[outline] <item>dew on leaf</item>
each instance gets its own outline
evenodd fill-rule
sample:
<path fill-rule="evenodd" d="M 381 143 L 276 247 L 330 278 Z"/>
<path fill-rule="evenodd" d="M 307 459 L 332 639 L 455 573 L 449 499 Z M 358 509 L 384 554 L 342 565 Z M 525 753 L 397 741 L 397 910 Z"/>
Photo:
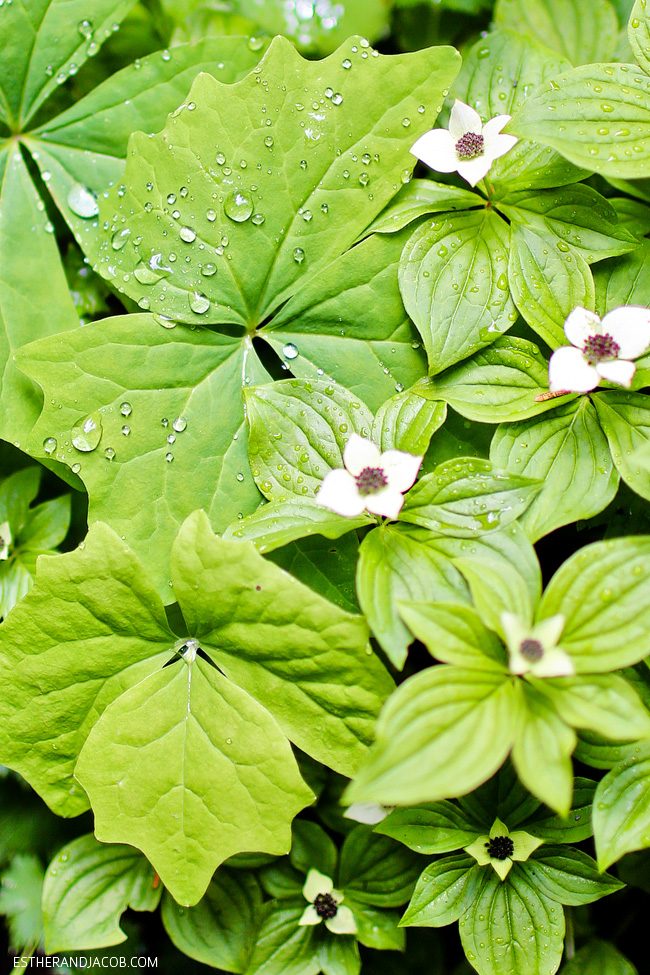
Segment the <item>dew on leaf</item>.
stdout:
<path fill-rule="evenodd" d="M 130 228 L 124 228 L 114 234 L 113 234 L 111 243 L 114 250 L 118 251 L 124 248 L 130 236 L 131 232 Z"/>
<path fill-rule="evenodd" d="M 44 439 L 43 444 L 42 444 L 44 452 L 48 455 L 54 453 L 57 448 L 57 440 L 52 437 L 48 437 Z"/>
<path fill-rule="evenodd" d="M 238 223 L 242 223 L 248 220 L 251 216 L 253 212 L 253 204 L 251 199 L 247 194 L 240 191 L 233 191 L 226 199 L 224 203 L 224 211 L 227 217 L 231 220 Z"/>
<path fill-rule="evenodd" d="M 172 424 L 173 429 L 178 433 L 185 432 L 187 425 L 187 421 L 185 417 L 181 415 L 175 418 Z"/>
<path fill-rule="evenodd" d="M 296 263 L 302 264 L 305 258 L 305 252 L 301 247 L 296 247 L 293 252 L 293 258 Z"/>
<path fill-rule="evenodd" d="M 203 314 L 207 312 L 210 306 L 210 301 L 204 293 L 197 291 L 189 292 L 188 298 L 190 309 L 197 314 Z"/>
<path fill-rule="evenodd" d="M 196 238 L 196 232 L 192 228 L 187 226 L 182 226 L 179 232 L 179 235 L 182 240 L 187 243 L 192 243 Z"/>
<path fill-rule="evenodd" d="M 254 213 L 251 219 L 252 224 L 258 226 L 262 225 L 265 221 L 265 216 L 260 213 Z"/>
<path fill-rule="evenodd" d="M 93 192 L 83 184 L 74 182 L 70 188 L 67 197 L 67 203 L 69 207 L 76 215 L 85 219 L 91 218 L 98 215 L 99 211 L 97 200 Z"/>
<path fill-rule="evenodd" d="M 285 358 L 290 359 L 294 359 L 298 356 L 299 352 L 297 346 L 293 343 L 288 343 L 283 346 L 282 352 Z"/>
<path fill-rule="evenodd" d="M 98 445 L 102 436 L 102 426 L 99 412 L 94 412 L 83 419 L 73 426 L 71 433 L 72 444 L 78 451 L 89 452 L 95 449 Z"/>
<path fill-rule="evenodd" d="M 116 452 L 111 446 L 107 446 L 104 451 L 104 455 L 107 460 L 111 461 L 115 458 Z"/>

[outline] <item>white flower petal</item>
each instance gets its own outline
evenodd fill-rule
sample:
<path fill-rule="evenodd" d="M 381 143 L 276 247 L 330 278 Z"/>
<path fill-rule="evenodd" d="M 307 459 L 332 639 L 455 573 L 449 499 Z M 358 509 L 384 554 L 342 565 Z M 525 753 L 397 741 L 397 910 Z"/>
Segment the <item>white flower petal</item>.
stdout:
<path fill-rule="evenodd" d="M 354 477 L 344 469 L 338 468 L 327 473 L 315 497 L 315 504 L 327 508 L 344 517 L 356 517 L 364 511 L 366 506 L 364 500 L 359 493 Z"/>
<path fill-rule="evenodd" d="M 566 337 L 571 344 L 582 350 L 587 339 L 595 335 L 600 333 L 600 327 L 601 321 L 598 315 L 578 305 L 569 315 L 564 322 L 564 329 Z"/>
<path fill-rule="evenodd" d="M 404 500 L 403 495 L 398 491 L 391 487 L 387 487 L 374 494 L 369 495 L 365 497 L 365 505 L 368 511 L 381 516 L 386 517 L 392 520 L 396 519 L 402 507 Z"/>
<path fill-rule="evenodd" d="M 601 377 L 608 381 L 627 388 L 631 386 L 636 369 L 635 363 L 622 359 L 608 360 L 598 363 L 595 368 Z"/>
<path fill-rule="evenodd" d="M 409 151 L 432 169 L 439 172 L 447 173 L 456 171 L 458 163 L 458 158 L 455 148 L 455 141 L 450 134 L 447 129 L 438 128 L 429 131 L 419 138 Z"/>
<path fill-rule="evenodd" d="M 491 118 L 483 127 L 483 134 L 486 144 L 500 134 L 505 125 L 511 120 L 511 116 L 507 114 L 503 114 Z M 514 136 L 508 136 L 509 139 L 514 139 L 515 142 L 519 140 Z"/>
<path fill-rule="evenodd" d="M 559 641 L 566 622 L 565 616 L 561 614 L 556 614 L 537 622 L 530 632 L 530 638 L 536 639 L 546 648 L 551 648 L 556 646 Z"/>
<path fill-rule="evenodd" d="M 456 143 L 464 134 L 469 133 L 482 134 L 483 125 L 481 117 L 477 111 L 470 106 L 456 98 L 450 114 L 448 131 Z"/>
<path fill-rule="evenodd" d="M 343 454 L 343 461 L 348 471 L 355 477 L 359 475 L 363 469 L 369 467 L 376 468 L 381 466 L 380 460 L 381 456 L 379 447 L 372 441 L 353 433 L 346 444 Z"/>
<path fill-rule="evenodd" d="M 521 676 L 527 673 L 531 670 L 531 663 L 517 650 L 511 650 L 509 658 L 509 670 L 511 674 Z"/>
<path fill-rule="evenodd" d="M 521 643 L 529 634 L 528 628 L 524 623 L 519 616 L 510 612 L 503 612 L 500 617 L 500 620 L 506 640 L 508 646 L 512 652 L 518 649 Z"/>
<path fill-rule="evenodd" d="M 609 334 L 619 346 L 618 358 L 623 359 L 636 359 L 648 350 L 650 346 L 650 312 L 647 308 L 636 306 L 622 306 L 611 311 L 604 316 L 601 329 L 603 333 Z"/>
<path fill-rule="evenodd" d="M 313 902 L 319 894 L 331 894 L 333 887 L 333 880 L 329 877 L 312 868 L 310 869 L 303 887 L 303 894 L 307 901 Z"/>
<path fill-rule="evenodd" d="M 344 817 L 357 822 L 369 825 L 376 825 L 387 817 L 392 807 L 388 807 L 375 803 L 356 803 L 348 807 L 344 813 Z"/>
<path fill-rule="evenodd" d="M 492 164 L 492 160 L 484 154 L 473 159 L 467 160 L 458 160 L 456 168 L 460 176 L 468 182 L 473 187 L 487 175 Z"/>
<path fill-rule="evenodd" d="M 384 452 L 381 456 L 379 467 L 383 470 L 388 481 L 389 487 L 403 493 L 409 489 L 415 481 L 423 459 L 422 455 L 414 455 L 401 451 L 392 449 Z"/>
<path fill-rule="evenodd" d="M 600 381 L 600 376 L 596 368 L 587 363 L 580 349 L 568 346 L 564 346 L 554 352 L 551 357 L 549 364 L 549 389 L 553 392 L 564 390 L 580 393 L 584 393 L 596 388 Z"/>
<path fill-rule="evenodd" d="M 325 920 L 325 925 L 330 932 L 343 935 L 348 934 L 352 935 L 357 933 L 357 925 L 353 914 L 349 907 L 339 907 L 335 916 Z"/>
<path fill-rule="evenodd" d="M 543 656 L 540 660 L 533 662 L 530 668 L 530 672 L 537 677 L 552 677 L 571 676 L 576 672 L 571 658 L 562 650 L 558 648 L 553 648 L 545 651 Z"/>
<path fill-rule="evenodd" d="M 490 164 L 511 150 L 518 141 L 518 137 L 508 134 L 497 134 L 485 139 L 484 150 L 484 154 L 485 158 L 490 160 Z"/>
<path fill-rule="evenodd" d="M 299 926 L 311 926 L 319 924 L 322 919 L 318 914 L 313 904 L 310 904 L 303 913 L 298 923 Z"/>

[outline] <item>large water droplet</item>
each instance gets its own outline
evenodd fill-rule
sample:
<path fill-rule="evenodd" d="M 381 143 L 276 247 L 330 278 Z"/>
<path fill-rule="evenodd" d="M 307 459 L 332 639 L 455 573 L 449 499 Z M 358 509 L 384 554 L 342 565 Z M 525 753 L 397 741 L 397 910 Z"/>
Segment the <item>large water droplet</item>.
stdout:
<path fill-rule="evenodd" d="M 187 422 L 186 418 L 181 415 L 175 418 L 172 424 L 173 429 L 178 433 L 185 431 L 187 426 Z"/>
<path fill-rule="evenodd" d="M 73 426 L 71 433 L 72 444 L 78 451 L 87 452 L 94 450 L 98 445 L 102 436 L 102 426 L 99 412 L 94 412 Z"/>
<path fill-rule="evenodd" d="M 190 309 L 197 314 L 203 314 L 207 312 L 210 306 L 210 301 L 203 292 L 195 291 L 189 293 L 188 297 Z"/>
<path fill-rule="evenodd" d="M 196 238 L 196 232 L 192 228 L 187 226 L 182 226 L 179 232 L 179 235 L 182 240 L 187 243 L 193 242 Z"/>
<path fill-rule="evenodd" d="M 112 246 L 114 250 L 122 250 L 126 244 L 131 233 L 130 228 L 124 228 L 121 230 L 116 232 L 112 238 Z"/>
<path fill-rule="evenodd" d="M 92 21 L 88 19 L 84 19 L 78 23 L 78 31 L 81 35 L 87 39 L 90 38 L 93 32 L 93 25 Z"/>
<path fill-rule="evenodd" d="M 52 437 L 48 437 L 44 439 L 43 444 L 42 444 L 44 452 L 48 455 L 52 455 L 57 448 L 57 440 Z"/>
<path fill-rule="evenodd" d="M 224 211 L 227 217 L 235 222 L 241 223 L 247 221 L 253 213 L 253 204 L 251 199 L 246 193 L 239 191 L 233 191 L 226 199 L 224 203 Z"/>
<path fill-rule="evenodd" d="M 282 351 L 285 358 L 290 359 L 294 359 L 299 355 L 299 351 L 296 345 L 292 343 L 288 343 L 284 345 Z"/>
<path fill-rule="evenodd" d="M 296 263 L 302 264 L 305 258 L 305 252 L 301 247 L 296 247 L 293 252 L 293 258 Z"/>
<path fill-rule="evenodd" d="M 98 215 L 99 209 L 96 198 L 92 191 L 82 184 L 75 182 L 71 186 L 67 196 L 67 203 L 69 207 L 76 215 L 86 219 L 91 218 Z"/>

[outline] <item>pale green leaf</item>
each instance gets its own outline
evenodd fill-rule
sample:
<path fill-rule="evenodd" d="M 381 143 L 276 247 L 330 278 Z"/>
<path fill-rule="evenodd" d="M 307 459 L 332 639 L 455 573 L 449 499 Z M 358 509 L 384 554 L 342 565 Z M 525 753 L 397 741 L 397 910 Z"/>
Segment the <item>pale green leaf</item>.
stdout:
<path fill-rule="evenodd" d="M 416 537 L 404 526 L 383 525 L 368 533 L 360 546 L 356 580 L 359 602 L 373 633 L 395 667 L 401 669 L 405 663 L 409 646 L 413 638 L 400 618 L 397 600 L 412 600 L 417 602 L 468 601 L 467 589 L 460 574 L 450 559 Z"/>
<path fill-rule="evenodd" d="M 330 5 L 302 8 L 298 6 L 287 7 L 281 0 L 237 0 L 237 12 L 258 24 L 265 31 L 271 34 L 283 34 L 293 41 L 300 49 L 314 53 L 327 54 L 351 34 L 362 33 L 373 42 L 387 32 L 390 6 L 388 0 L 349 0 L 343 5 Z M 361 47 L 367 54 L 370 49 L 367 41 L 363 41 Z"/>
<path fill-rule="evenodd" d="M 593 400 L 600 424 L 607 438 L 614 463 L 621 477 L 635 492 L 650 501 L 650 472 L 645 465 L 639 462 L 636 452 L 647 452 L 647 446 L 650 439 L 650 408 L 647 394 L 618 391 L 599 393 Z"/>
<path fill-rule="evenodd" d="M 399 271 L 400 288 L 405 307 L 422 336 L 431 371 L 435 374 L 491 343 L 511 327 L 517 315 L 509 293 L 507 275 L 508 227 L 494 210 L 477 210 L 445 215 L 423 223 L 413 234 L 404 248 Z"/>
<path fill-rule="evenodd" d="M 447 410 L 444 404 L 423 398 L 414 389 L 403 393 L 398 393 L 381 406 L 377 413 L 372 426 L 372 438 L 380 447 L 382 451 L 395 449 L 416 455 L 423 455 L 427 452 L 432 435 L 443 425 L 446 418 Z"/>
<path fill-rule="evenodd" d="M 540 416 L 518 423 L 501 425 L 495 433 L 490 452 L 491 461 L 501 469 L 515 473 L 521 477 L 533 478 L 542 483 L 541 489 L 519 520 L 529 537 L 534 541 L 565 524 L 590 517 L 603 510 L 616 494 L 618 477 L 612 461 L 608 444 L 593 406 L 587 397 L 581 397 Z"/>
<path fill-rule="evenodd" d="M 587 677 L 563 677 L 532 681 L 550 699 L 561 718 L 576 729 L 586 729 L 615 740 L 632 740 L 650 737 L 650 714 L 631 684 L 621 676 L 614 674 L 600 674 Z"/>
<path fill-rule="evenodd" d="M 650 541 L 644 537 L 630 537 L 594 543 L 583 547 L 564 563 L 546 588 L 538 610 L 538 620 L 560 613 L 565 616 L 566 622 L 561 638 L 561 646 L 568 651 L 578 673 L 601 673 L 629 666 L 644 658 L 650 651 L 648 635 L 650 624 Z"/>
<path fill-rule="evenodd" d="M 473 671 L 442 665 L 430 668 L 410 678 L 391 696 L 377 723 L 376 741 L 347 793 L 347 801 L 407 805 L 461 795 L 477 787 L 499 768 L 511 748 L 520 712 L 520 699 L 516 688 L 504 673 Z M 444 763 L 439 762 L 440 755 L 446 756 Z"/>
<path fill-rule="evenodd" d="M 645 0 L 636 0 L 630 14 L 627 33 L 630 47 L 637 62 L 646 72 L 650 74 L 650 20 L 646 6 Z"/>
<path fill-rule="evenodd" d="M 545 696 L 527 682 L 522 682 L 522 692 L 524 704 L 521 721 L 517 729 L 512 754 L 512 760 L 521 781 L 532 794 L 565 817 L 570 810 L 573 785 L 573 773 L 571 757 L 577 741 L 575 732 L 563 722 Z"/>
<path fill-rule="evenodd" d="M 425 870 L 419 879 L 415 890 L 401 923 L 405 926 L 432 927 L 444 926 L 458 920 L 471 906 L 481 886 L 482 872 L 473 857 L 462 853 L 434 861 Z"/>
<path fill-rule="evenodd" d="M 567 343 L 562 324 L 576 305 L 593 309 L 595 300 L 594 284 L 589 265 L 582 255 L 563 241 L 557 241 L 550 235 L 541 236 L 536 230 L 515 221 L 511 226 L 508 274 L 512 296 L 519 311 L 531 327 L 552 349 Z"/>
<path fill-rule="evenodd" d="M 315 535 L 321 535 L 327 538 L 335 539 L 358 528 L 366 527 L 375 523 L 365 513 L 357 518 L 347 518 L 315 504 L 312 499 L 293 498 L 284 502 L 275 502 L 260 505 L 254 512 L 241 520 L 234 521 L 224 533 L 224 537 L 253 541 L 260 552 L 270 552 L 299 539 Z"/>
<path fill-rule="evenodd" d="M 515 863 L 505 882 L 501 882 L 492 868 L 483 870 L 482 886 L 470 909 L 460 920 L 460 935 L 465 952 L 480 975 L 555 975 L 561 959 L 564 934 L 564 913 L 538 891 L 526 865 Z"/>
<path fill-rule="evenodd" d="M 490 671 L 505 670 L 506 659 L 503 647 L 496 635 L 483 624 L 474 609 L 468 606 L 446 604 L 440 599 L 432 604 L 402 601 L 398 603 L 399 613 L 417 638 L 423 642 L 433 657 L 441 662 L 461 667 Z"/>
<path fill-rule="evenodd" d="M 452 852 L 469 845 L 481 834 L 482 830 L 463 813 L 455 803 L 444 800 L 440 802 L 392 810 L 386 818 L 375 827 L 375 832 L 392 837 L 420 854 L 438 854 Z"/>
<path fill-rule="evenodd" d="M 593 824 L 599 870 L 604 870 L 627 853 L 650 846 L 650 744 L 637 745 L 631 754 L 615 767 L 599 782 L 594 799 Z"/>
<path fill-rule="evenodd" d="M 33 854 L 22 854 L 13 858 L 9 867 L 2 872 L 0 892 L 0 912 L 6 919 L 10 946 L 18 956 L 30 955 L 43 942 L 43 914 L 41 904 L 43 885 L 43 867 L 38 857 Z"/>
<path fill-rule="evenodd" d="M 160 899 L 161 888 L 156 886 L 154 870 L 140 852 L 131 846 L 121 845 L 106 845 L 98 842 L 91 833 L 76 839 L 62 849 L 47 870 L 43 891 L 43 910 L 45 926 L 46 946 L 48 953 L 100 948 L 123 943 L 127 937 L 120 926 L 120 917 L 127 908 L 154 911 Z"/>
<path fill-rule="evenodd" d="M 414 179 L 401 189 L 385 209 L 366 230 L 364 234 L 375 233 L 395 233 L 421 217 L 432 213 L 471 209 L 482 205 L 482 199 L 476 192 L 431 180 Z"/>
<path fill-rule="evenodd" d="M 608 0 L 590 0 L 589 16 L 585 16 L 585 9 L 579 0 L 498 0 L 495 11 L 495 21 L 500 26 L 506 26 L 531 36 L 565 57 L 575 65 L 609 60 L 617 39 L 618 28 L 615 10 Z"/>

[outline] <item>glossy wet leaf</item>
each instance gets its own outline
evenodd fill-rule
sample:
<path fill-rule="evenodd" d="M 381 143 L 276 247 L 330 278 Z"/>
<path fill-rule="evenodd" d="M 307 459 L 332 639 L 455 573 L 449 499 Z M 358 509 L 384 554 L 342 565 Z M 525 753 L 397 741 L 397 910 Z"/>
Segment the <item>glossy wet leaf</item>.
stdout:
<path fill-rule="evenodd" d="M 497 24 L 529 35 L 565 57 L 575 65 L 591 62 L 607 61 L 611 59 L 616 41 L 618 28 L 615 10 L 609 0 L 594 0 L 590 4 L 588 17 L 584 17 L 584 8 L 578 0 L 498 0 L 495 11 L 495 19 Z"/>
<path fill-rule="evenodd" d="M 650 414 L 647 397 L 644 393 L 630 393 L 622 391 L 617 393 L 605 392 L 593 399 L 600 423 L 609 443 L 614 464 L 621 476 L 629 486 L 646 500 L 650 500 L 650 472 L 644 464 L 638 462 L 636 452 L 647 452 L 647 446 L 650 435 Z"/>
<path fill-rule="evenodd" d="M 375 827 L 375 832 L 392 837 L 417 852 L 423 854 L 449 853 L 469 845 L 480 835 L 481 829 L 462 812 L 456 804 L 445 800 L 439 802 L 392 810 L 387 817 Z"/>
<path fill-rule="evenodd" d="M 481 872 L 474 858 L 464 853 L 453 856 L 445 857 L 433 862 L 426 868 L 419 879 L 415 890 L 401 923 L 405 926 L 439 927 L 452 923 L 457 920 L 469 909 L 480 887 L 482 877 Z M 466 845 L 473 841 L 468 840 Z"/>
<path fill-rule="evenodd" d="M 556 847 L 543 845 L 532 853 L 527 866 L 528 873 L 535 879 L 538 891 L 563 904 L 575 906 L 581 904 L 588 904 L 621 888 L 623 884 L 613 876 L 600 872 L 595 861 L 585 853 L 572 847 Z"/>
<path fill-rule="evenodd" d="M 593 824 L 599 869 L 605 869 L 628 852 L 646 848 L 650 843 L 650 745 L 646 743 L 636 746 L 630 755 L 608 772 L 598 785 L 594 801 Z"/>
<path fill-rule="evenodd" d="M 239 13 L 253 21 L 271 35 L 283 34 L 292 40 L 299 49 L 326 55 L 351 34 L 360 33 L 372 41 L 382 36 L 388 28 L 389 3 L 385 0 L 346 0 L 345 4 L 325 4 L 304 8 L 295 3 L 288 7 L 280 0 L 238 0 L 237 7 Z M 370 49 L 367 42 L 361 45 L 367 54 Z"/>

